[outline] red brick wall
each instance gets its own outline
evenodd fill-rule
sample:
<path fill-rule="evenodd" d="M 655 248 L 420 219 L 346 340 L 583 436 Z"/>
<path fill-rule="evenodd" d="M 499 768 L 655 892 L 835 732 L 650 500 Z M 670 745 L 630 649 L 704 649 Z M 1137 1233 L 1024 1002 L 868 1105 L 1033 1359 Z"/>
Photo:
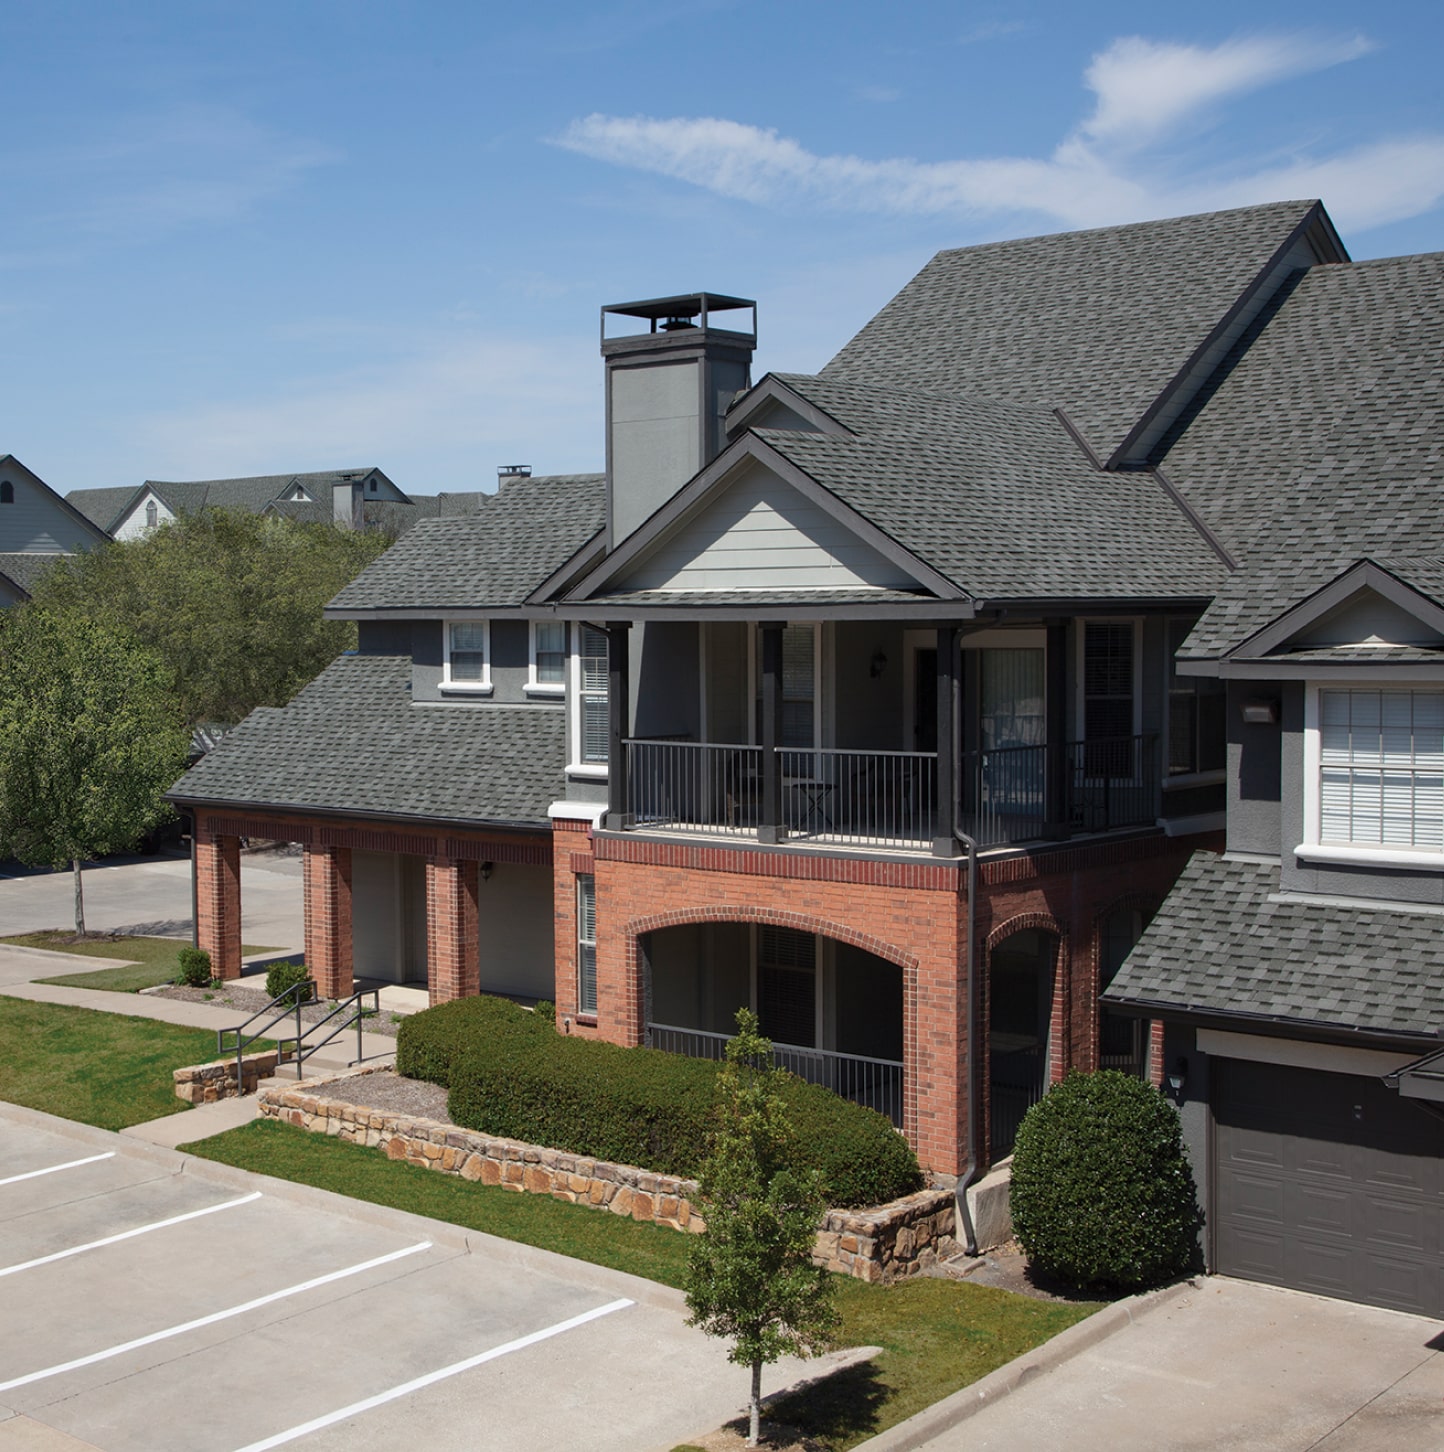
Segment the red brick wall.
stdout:
<path fill-rule="evenodd" d="M 195 833 L 196 925 L 198 946 L 210 954 L 213 975 L 225 979 L 239 978 L 241 967 L 241 941 L 239 841 L 236 836 L 215 834 L 198 828 Z"/>
<path fill-rule="evenodd" d="M 478 925 L 479 870 L 477 861 L 436 855 L 426 859 L 428 978 L 431 1005 L 480 993 Z"/>
<path fill-rule="evenodd" d="M 580 1017 L 577 1009 L 578 983 L 576 906 L 576 879 L 579 874 L 592 874 L 595 869 L 589 823 L 580 820 L 558 819 L 553 822 L 555 983 L 554 994 L 558 1023 L 583 1036 L 596 1037 L 595 1016 Z"/>
<path fill-rule="evenodd" d="M 349 847 L 307 845 L 303 850 L 303 886 L 305 953 L 307 967 L 323 997 L 343 999 L 353 993 L 352 853 Z"/>

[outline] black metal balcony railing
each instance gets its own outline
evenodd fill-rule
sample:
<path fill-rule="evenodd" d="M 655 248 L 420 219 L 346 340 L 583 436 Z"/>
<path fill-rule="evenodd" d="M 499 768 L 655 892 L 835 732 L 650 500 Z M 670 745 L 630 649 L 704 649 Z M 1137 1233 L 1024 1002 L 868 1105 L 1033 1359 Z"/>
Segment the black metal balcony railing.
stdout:
<path fill-rule="evenodd" d="M 959 759 L 957 825 L 983 848 L 1152 823 L 1160 807 L 1156 737 L 1141 735 L 1066 745 L 1052 764 L 1045 744 L 966 753 Z M 924 846 L 938 833 L 935 808 L 937 761 L 935 753 L 783 748 L 778 752 L 782 794 L 778 825 L 789 839 L 854 846 Z M 752 835 L 763 822 L 762 749 L 756 746 L 648 739 L 628 739 L 626 808 L 637 829 L 668 828 L 690 833 L 726 836 Z"/>
<path fill-rule="evenodd" d="M 902 1126 L 902 1062 L 873 1058 L 774 1042 L 772 1055 L 775 1066 L 788 1070 L 808 1082 L 824 1086 L 845 1099 L 871 1107 L 886 1115 L 897 1128 Z M 648 1024 L 648 1043 L 651 1047 L 689 1057 L 719 1061 L 724 1058 L 729 1035 L 659 1024 Z"/>

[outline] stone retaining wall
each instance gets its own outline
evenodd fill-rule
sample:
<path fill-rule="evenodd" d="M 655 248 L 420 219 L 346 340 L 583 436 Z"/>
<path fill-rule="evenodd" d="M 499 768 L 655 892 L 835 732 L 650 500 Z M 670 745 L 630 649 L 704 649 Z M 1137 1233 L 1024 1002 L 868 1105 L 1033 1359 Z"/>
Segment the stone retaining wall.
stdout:
<path fill-rule="evenodd" d="M 271 1050 L 241 1056 L 242 1082 L 238 1092 L 237 1085 L 237 1062 L 235 1058 L 220 1062 L 180 1068 L 173 1071 L 175 1094 L 190 1104 L 207 1103 L 256 1092 L 260 1080 L 274 1074 L 278 1061 L 278 1051 Z M 288 1061 L 291 1057 L 288 1051 L 280 1061 Z"/>
<path fill-rule="evenodd" d="M 692 1233 L 705 1227 L 693 1204 L 698 1191 L 697 1182 L 488 1135 L 432 1120 L 350 1103 L 344 1098 L 347 1077 L 303 1086 L 272 1086 L 259 1093 L 260 1115 L 382 1151 L 391 1159 L 520 1192 L 540 1194 Z M 922 1271 L 954 1251 L 952 1190 L 929 1189 L 877 1208 L 828 1211 L 819 1230 L 814 1260 L 831 1270 L 869 1282 L 888 1283 Z"/>

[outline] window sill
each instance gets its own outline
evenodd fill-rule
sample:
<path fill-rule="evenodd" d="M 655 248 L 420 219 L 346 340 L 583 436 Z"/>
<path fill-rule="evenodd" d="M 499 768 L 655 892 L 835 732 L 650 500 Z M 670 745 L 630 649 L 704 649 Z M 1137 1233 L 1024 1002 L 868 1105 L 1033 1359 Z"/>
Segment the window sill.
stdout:
<path fill-rule="evenodd" d="M 1219 769 L 1209 771 L 1180 774 L 1166 778 L 1163 784 L 1164 790 L 1193 788 L 1200 786 L 1222 784 L 1226 779 L 1226 770 Z"/>
<path fill-rule="evenodd" d="M 549 684 L 528 683 L 522 687 L 524 694 L 529 697 L 538 697 L 560 699 L 565 696 L 566 688 L 564 684 L 553 685 Z"/>
<path fill-rule="evenodd" d="M 598 780 L 605 780 L 608 775 L 608 766 L 603 763 L 575 763 L 567 765 L 566 774 L 570 777 Z"/>
<path fill-rule="evenodd" d="M 441 695 L 478 696 L 489 696 L 493 695 L 494 687 L 489 683 L 466 684 L 460 683 L 443 683 L 439 688 Z"/>
<path fill-rule="evenodd" d="M 1294 849 L 1296 857 L 1306 861 L 1352 865 L 1388 867 L 1420 867 L 1444 872 L 1444 852 L 1380 847 L 1364 847 L 1341 844 L 1301 844 Z"/>

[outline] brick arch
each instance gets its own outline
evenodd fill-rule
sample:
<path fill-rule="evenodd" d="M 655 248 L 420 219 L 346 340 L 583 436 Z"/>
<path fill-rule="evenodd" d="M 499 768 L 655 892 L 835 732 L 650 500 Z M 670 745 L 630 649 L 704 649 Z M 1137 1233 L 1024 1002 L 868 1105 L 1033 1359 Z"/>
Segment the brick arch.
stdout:
<path fill-rule="evenodd" d="M 999 943 L 1019 932 L 1034 929 L 1046 931 L 1059 939 L 1061 952 L 1068 936 L 1066 927 L 1049 914 L 1034 912 L 1017 914 L 990 931 L 985 941 L 985 950 L 989 956 Z"/>
<path fill-rule="evenodd" d="M 894 964 L 907 974 L 917 972 L 918 957 L 880 939 L 829 920 L 805 914 L 752 905 L 713 905 L 672 911 L 629 921 L 624 929 L 628 945 L 629 960 L 634 960 L 638 940 L 648 933 L 674 927 L 710 922 L 734 922 L 755 923 L 819 934 L 861 949 Z"/>

